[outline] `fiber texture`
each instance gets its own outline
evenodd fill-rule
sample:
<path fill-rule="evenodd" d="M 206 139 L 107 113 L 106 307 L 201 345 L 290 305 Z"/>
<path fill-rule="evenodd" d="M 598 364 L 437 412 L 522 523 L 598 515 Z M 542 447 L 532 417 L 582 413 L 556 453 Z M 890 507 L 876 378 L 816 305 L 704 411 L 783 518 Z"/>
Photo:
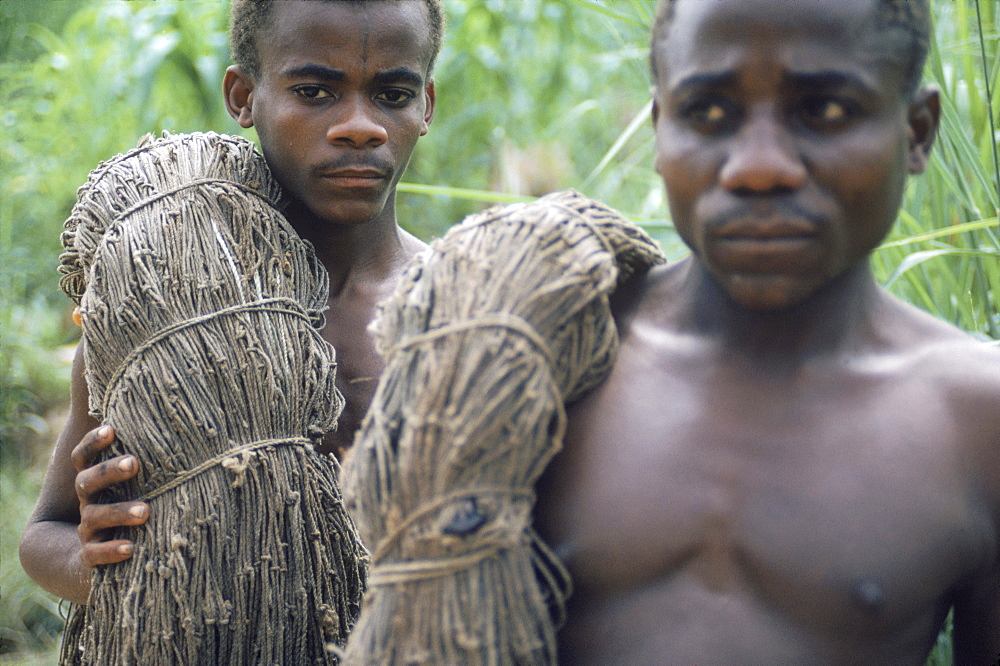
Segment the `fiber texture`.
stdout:
<path fill-rule="evenodd" d="M 413 262 L 392 298 L 382 305 L 373 330 L 387 366 L 344 471 L 344 497 L 365 541 L 373 550 L 369 586 L 360 618 L 349 640 L 344 662 L 352 665 L 413 664 L 554 664 L 555 634 L 570 583 L 565 568 L 531 529 L 535 482 L 561 445 L 566 421 L 564 405 L 601 381 L 609 372 L 618 344 L 607 296 L 629 276 L 664 260 L 658 248 L 642 231 L 610 209 L 573 192 L 559 192 L 531 204 L 495 208 L 467 219 Z"/>
<path fill-rule="evenodd" d="M 81 190 L 63 236 L 62 288 L 80 304 L 91 414 L 115 428 L 118 438 L 105 457 L 131 453 L 139 459 L 140 475 L 105 494 L 102 501 L 143 499 L 151 504 L 148 524 L 119 533 L 136 544 L 131 560 L 95 569 L 89 605 L 72 609 L 62 650 L 63 664 L 295 664 L 336 663 L 331 648 L 344 644 L 363 595 L 367 555 L 344 508 L 336 478 L 339 468 L 334 458 L 316 453 L 313 447 L 334 425 L 344 402 L 335 387 L 335 350 L 319 336 L 328 295 L 328 276 L 308 243 L 300 239 L 278 210 L 281 194 L 262 157 L 243 138 L 193 133 L 146 140 L 139 148 L 99 165 Z"/>

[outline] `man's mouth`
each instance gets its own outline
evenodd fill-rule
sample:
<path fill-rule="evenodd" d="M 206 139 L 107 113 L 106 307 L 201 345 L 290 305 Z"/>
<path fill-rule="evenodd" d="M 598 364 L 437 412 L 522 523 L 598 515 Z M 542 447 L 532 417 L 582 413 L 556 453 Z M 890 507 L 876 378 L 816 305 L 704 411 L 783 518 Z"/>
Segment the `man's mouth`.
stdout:
<path fill-rule="evenodd" d="M 783 216 L 763 217 L 747 216 L 727 220 L 709 231 L 710 242 L 714 248 L 712 252 L 716 259 L 731 267 L 749 271 L 798 270 L 803 268 L 816 258 L 821 234 L 819 225 L 806 218 L 797 216 Z"/>
<path fill-rule="evenodd" d="M 806 219 L 793 217 L 760 218 L 742 218 L 727 222 L 716 228 L 711 234 L 724 241 L 771 242 L 806 240 L 810 240 L 819 235 L 818 227 Z"/>
<path fill-rule="evenodd" d="M 350 188 L 369 188 L 377 186 L 388 177 L 387 173 L 378 168 L 363 166 L 353 166 L 333 169 L 321 169 L 316 172 L 319 177 L 339 187 Z"/>

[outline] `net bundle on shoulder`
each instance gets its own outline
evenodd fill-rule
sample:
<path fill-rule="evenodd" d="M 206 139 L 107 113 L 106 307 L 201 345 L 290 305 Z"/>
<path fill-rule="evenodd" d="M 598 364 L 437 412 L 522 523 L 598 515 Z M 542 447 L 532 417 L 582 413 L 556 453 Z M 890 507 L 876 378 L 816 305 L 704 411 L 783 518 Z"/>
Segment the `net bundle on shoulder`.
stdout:
<path fill-rule="evenodd" d="M 343 644 L 357 614 L 364 586 L 367 555 L 342 504 L 336 460 L 313 450 L 323 434 L 333 429 L 344 401 L 335 387 L 335 350 L 319 336 L 328 295 L 328 276 L 308 243 L 300 239 L 279 211 L 282 193 L 252 144 L 238 137 L 201 133 L 145 140 L 138 148 L 99 165 L 82 188 L 63 235 L 62 288 L 80 305 L 90 411 L 97 419 L 114 427 L 118 438 L 105 457 L 130 453 L 140 461 L 138 477 L 110 489 L 100 501 L 146 500 L 151 514 L 145 526 L 121 529 L 117 536 L 135 543 L 131 559 L 95 569 L 89 603 L 72 609 L 62 650 L 62 662 L 93 664 L 277 664 L 336 663 L 331 648 Z"/>
<path fill-rule="evenodd" d="M 466 219 L 414 261 L 392 297 L 383 304 L 373 332 L 387 365 L 343 473 L 346 502 L 372 555 L 369 590 L 346 650 L 345 663 L 353 665 L 410 664 L 550 664 L 556 661 L 555 633 L 570 582 L 564 567 L 531 529 L 535 482 L 561 445 L 566 421 L 564 405 L 600 382 L 611 369 L 618 341 L 608 295 L 629 276 L 664 260 L 658 246 L 640 229 L 609 208 L 569 190 L 550 195 L 534 203 L 492 209 Z"/>

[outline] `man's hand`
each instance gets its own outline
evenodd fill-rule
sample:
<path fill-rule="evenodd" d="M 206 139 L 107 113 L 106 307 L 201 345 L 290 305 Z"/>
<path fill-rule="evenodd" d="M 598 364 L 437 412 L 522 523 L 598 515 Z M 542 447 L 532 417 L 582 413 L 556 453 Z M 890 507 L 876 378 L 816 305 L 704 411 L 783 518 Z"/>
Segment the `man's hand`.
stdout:
<path fill-rule="evenodd" d="M 71 457 L 77 471 L 75 486 L 80 508 L 79 538 L 81 543 L 80 558 L 87 567 L 117 563 L 131 557 L 133 545 L 131 541 L 122 539 L 106 540 L 108 530 L 118 527 L 141 525 L 149 518 L 149 508 L 146 503 L 137 501 L 106 504 L 98 504 L 93 500 L 99 493 L 115 484 L 128 480 L 138 474 L 138 462 L 134 456 L 128 455 L 112 458 L 95 466 L 93 460 L 114 441 L 114 430 L 109 426 L 102 426 L 88 432 L 73 450 Z"/>

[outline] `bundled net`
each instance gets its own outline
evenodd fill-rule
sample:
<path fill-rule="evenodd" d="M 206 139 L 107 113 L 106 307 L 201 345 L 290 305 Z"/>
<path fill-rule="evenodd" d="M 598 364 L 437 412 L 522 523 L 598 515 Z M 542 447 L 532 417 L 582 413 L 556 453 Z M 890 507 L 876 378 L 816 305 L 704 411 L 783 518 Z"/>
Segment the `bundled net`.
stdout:
<path fill-rule="evenodd" d="M 373 549 L 368 594 L 346 650 L 347 664 L 546 664 L 555 662 L 555 633 L 570 582 L 564 567 L 531 529 L 534 484 L 561 445 L 566 419 L 564 405 L 601 381 L 611 369 L 618 337 L 609 309 L 608 294 L 632 274 L 664 260 L 657 246 L 639 229 L 608 208 L 573 192 L 560 192 L 532 204 L 493 209 L 466 219 L 412 263 L 393 297 L 382 306 L 374 331 L 387 366 L 344 471 L 345 498 L 365 542 Z"/>
<path fill-rule="evenodd" d="M 135 541 L 133 558 L 95 570 L 89 604 L 72 608 L 62 652 L 63 663 L 111 664 L 292 664 L 335 663 L 334 650 L 346 640 L 363 592 L 367 555 L 346 512 L 335 477 L 340 470 L 334 458 L 316 453 L 313 447 L 334 426 L 343 401 L 335 386 L 334 349 L 319 336 L 328 294 L 328 277 L 309 244 L 299 238 L 278 210 L 281 194 L 262 157 L 242 138 L 212 134 L 167 135 L 100 165 L 81 189 L 63 235 L 62 288 L 80 305 L 91 414 L 116 428 L 117 440 L 105 456 L 132 454 L 139 460 L 139 476 L 107 492 L 101 501 L 146 500 L 152 509 L 146 526 L 122 529 L 116 537 Z"/>

